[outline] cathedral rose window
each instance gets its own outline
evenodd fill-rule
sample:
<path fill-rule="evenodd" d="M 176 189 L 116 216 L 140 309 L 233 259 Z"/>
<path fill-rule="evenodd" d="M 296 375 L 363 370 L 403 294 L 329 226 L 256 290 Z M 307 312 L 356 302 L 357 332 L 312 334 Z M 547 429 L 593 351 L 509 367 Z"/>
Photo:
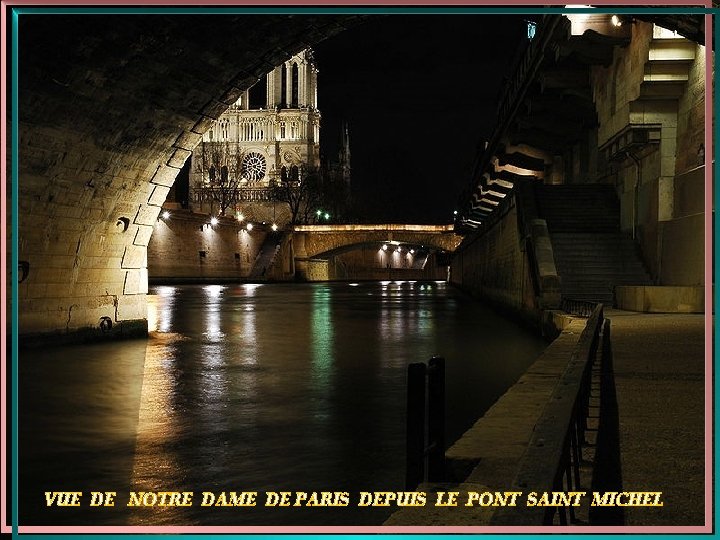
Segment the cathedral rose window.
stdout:
<path fill-rule="evenodd" d="M 260 154 L 255 152 L 251 152 L 244 157 L 242 163 L 242 176 L 250 181 L 257 181 L 264 178 L 266 169 L 266 159 Z"/>

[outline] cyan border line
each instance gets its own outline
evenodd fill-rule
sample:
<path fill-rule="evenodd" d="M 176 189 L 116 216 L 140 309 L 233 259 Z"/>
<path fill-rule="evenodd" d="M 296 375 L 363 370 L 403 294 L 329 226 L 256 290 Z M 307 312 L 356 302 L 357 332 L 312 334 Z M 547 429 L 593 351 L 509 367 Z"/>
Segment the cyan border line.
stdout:
<path fill-rule="evenodd" d="M 18 47 L 18 12 L 13 8 L 11 12 L 12 24 L 12 61 L 11 134 L 12 144 L 11 148 L 10 165 L 12 188 L 12 200 L 10 204 L 10 213 L 12 217 L 12 231 L 10 243 L 10 269 L 12 293 L 11 309 L 12 329 L 12 405 L 11 409 L 12 441 L 12 484 L 11 488 L 12 500 L 10 521 L 13 538 L 17 537 L 19 524 L 18 513 L 18 494 L 19 490 L 18 475 L 18 464 L 20 455 L 18 431 L 18 315 L 18 290 L 17 286 L 18 274 L 18 158 Z"/>
<path fill-rule="evenodd" d="M 556 14 L 579 13 L 658 14 L 695 14 L 720 15 L 720 8 L 667 6 L 662 8 L 634 7 L 601 7 L 586 9 L 517 7 L 447 6 L 410 7 L 400 6 L 383 7 L 361 6 L 327 7 L 321 6 L 206 7 L 202 6 L 186 7 L 144 7 L 138 6 L 116 7 L 19 7 L 11 7 L 12 46 L 11 123 L 11 228 L 11 275 L 12 411 L 12 451 L 11 522 L 12 538 L 19 538 L 18 498 L 19 493 L 18 378 L 18 202 L 19 122 L 18 99 L 19 43 L 18 32 L 19 14 L 77 15 L 94 14 L 161 14 L 170 15 L 193 14 L 256 14 L 260 15 L 279 14 L 436 14 L 459 15 L 484 14 Z M 421 540 L 435 540 L 439 538 L 452 538 L 455 534 L 404 534 L 400 533 L 356 534 L 250 534 L 234 533 L 244 538 L 258 540 L 297 538 L 307 540 L 320 536 L 330 539 L 345 539 L 349 536 L 358 540 L 371 540 L 391 536 Z M 157 534 L 85 534 L 78 532 L 83 537 L 112 540 L 127 536 L 152 540 L 157 539 Z M 162 536 L 187 540 L 231 535 L 229 534 L 170 534 Z M 22 534 L 23 538 L 42 540 L 54 539 L 67 540 L 69 534 Z M 712 439 L 714 447 L 713 474 L 720 454 L 714 438 L 718 428 L 718 416 L 715 410 Z M 479 534 L 486 538 L 502 540 L 510 535 L 520 538 L 534 538 L 536 534 Z M 716 123 L 714 131 L 714 159 L 720 155 L 720 127 Z M 720 501 L 720 493 L 714 488 L 713 523 Z M 720 37 L 720 17 L 714 17 L 714 38 Z M 720 266 L 720 257 L 713 238 L 715 272 Z M 720 92 L 716 83 L 713 88 L 713 105 L 717 105 L 720 99 Z M 616 539 L 619 534 L 598 534 L 593 536 L 599 539 Z M 653 538 L 678 536 L 674 534 L 650 534 L 646 535 Z M 715 207 L 720 203 L 720 190 L 714 189 Z M 720 353 L 720 343 L 714 339 L 715 359 Z M 720 171 L 720 164 L 714 161 L 714 173 L 716 177 Z M 720 292 L 716 288 L 713 308 L 720 298 Z M 715 387 L 713 383 L 713 402 L 715 406 Z"/>
<path fill-rule="evenodd" d="M 11 123 L 11 160 L 10 164 L 12 188 L 11 214 L 12 218 L 11 251 L 11 275 L 12 299 L 11 303 L 12 337 L 12 433 L 13 439 L 11 443 L 12 450 L 11 525 L 13 538 L 17 537 L 19 521 L 18 507 L 19 497 L 19 475 L 18 396 L 18 382 L 19 378 L 18 357 L 18 268 L 18 187 L 19 183 L 18 174 L 18 122 L 19 118 L 18 103 L 18 72 L 19 68 L 18 41 L 18 24 L 19 14 L 17 10 L 11 9 L 12 25 L 12 72 Z"/>
<path fill-rule="evenodd" d="M 643 6 L 627 7 L 566 8 L 560 7 L 547 8 L 531 6 L 522 7 L 518 6 L 489 7 L 477 6 L 430 6 L 426 7 L 412 6 L 299 6 L 237 6 L 215 7 L 190 6 L 146 7 L 138 6 L 116 7 L 88 7 L 84 6 L 68 7 L 29 7 L 14 8 L 20 14 L 45 14 L 68 15 L 97 14 L 157 14 L 176 15 L 199 14 L 207 15 L 220 14 L 256 14 L 260 15 L 283 14 L 333 15 L 350 14 L 378 15 L 383 14 L 453 14 L 460 15 L 493 13 L 498 14 L 589 14 L 606 13 L 629 14 L 720 14 L 720 8 L 678 6 L 652 7 Z"/>

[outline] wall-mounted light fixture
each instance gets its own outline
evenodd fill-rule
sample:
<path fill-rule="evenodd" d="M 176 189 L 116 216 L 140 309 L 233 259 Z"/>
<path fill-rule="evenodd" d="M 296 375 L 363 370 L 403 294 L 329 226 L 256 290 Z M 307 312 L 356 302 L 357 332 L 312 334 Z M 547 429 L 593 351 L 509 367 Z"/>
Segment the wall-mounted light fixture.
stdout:
<path fill-rule="evenodd" d="M 536 33 L 537 26 L 536 22 L 528 20 L 526 20 L 527 28 L 527 37 L 530 41 L 531 40 L 535 37 Z"/>

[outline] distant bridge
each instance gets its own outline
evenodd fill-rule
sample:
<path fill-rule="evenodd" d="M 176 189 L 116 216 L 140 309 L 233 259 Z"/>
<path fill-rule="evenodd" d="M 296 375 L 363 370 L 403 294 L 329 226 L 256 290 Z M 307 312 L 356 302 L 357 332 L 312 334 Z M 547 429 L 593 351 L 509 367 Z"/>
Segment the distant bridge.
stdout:
<path fill-rule="evenodd" d="M 462 240 L 461 236 L 455 233 L 453 225 L 376 224 L 363 224 L 359 225 L 343 224 L 332 224 L 330 225 L 298 225 L 293 228 L 293 248 L 295 259 L 326 259 L 347 251 L 361 247 L 376 244 L 380 250 L 382 245 L 420 247 L 431 250 L 451 252 L 455 250 Z"/>

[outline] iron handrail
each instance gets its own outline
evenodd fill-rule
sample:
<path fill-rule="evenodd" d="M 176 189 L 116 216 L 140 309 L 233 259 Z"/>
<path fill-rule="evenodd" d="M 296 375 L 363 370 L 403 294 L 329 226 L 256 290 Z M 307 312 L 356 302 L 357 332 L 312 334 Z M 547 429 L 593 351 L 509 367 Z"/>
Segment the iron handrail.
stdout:
<path fill-rule="evenodd" d="M 597 304 L 582 333 L 566 368 L 554 390 L 535 427 L 527 449 L 520 462 L 511 490 L 524 492 L 533 491 L 539 492 L 568 491 L 580 488 L 581 450 L 587 427 L 592 370 L 605 320 L 602 304 Z M 515 507 L 501 507 L 491 518 L 491 525 L 544 525 L 553 523 L 554 515 L 558 511 L 560 524 L 567 524 L 568 520 L 563 507 L 519 505 Z"/>

